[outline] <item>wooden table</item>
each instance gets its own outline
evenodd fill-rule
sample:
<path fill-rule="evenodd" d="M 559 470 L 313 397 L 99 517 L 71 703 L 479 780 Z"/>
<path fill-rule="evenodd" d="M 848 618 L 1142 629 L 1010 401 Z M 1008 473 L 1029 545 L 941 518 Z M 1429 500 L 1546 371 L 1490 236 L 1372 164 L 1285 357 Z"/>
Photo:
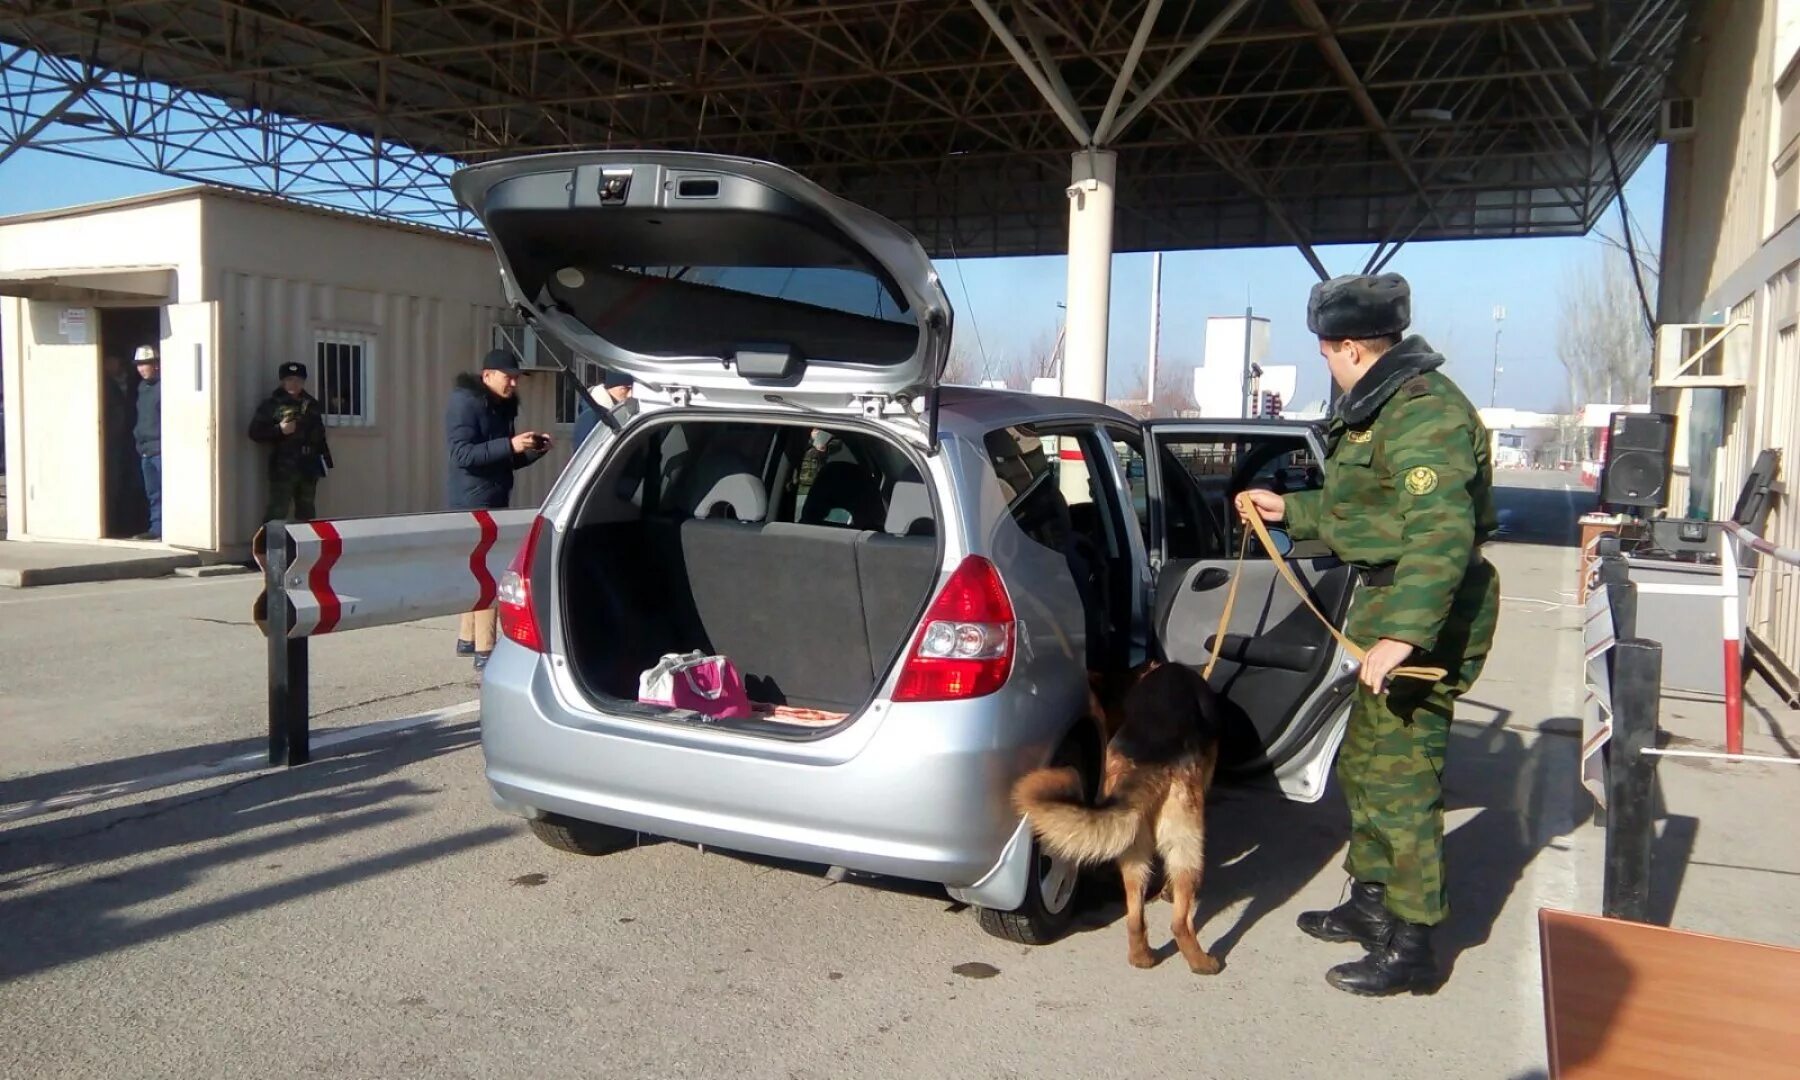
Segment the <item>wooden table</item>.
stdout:
<path fill-rule="evenodd" d="M 1640 1078 L 1755 1080 L 1800 1077 L 1800 950 L 1712 936 L 1544 908 L 1539 917 L 1550 1077 L 1577 1080 Z"/>

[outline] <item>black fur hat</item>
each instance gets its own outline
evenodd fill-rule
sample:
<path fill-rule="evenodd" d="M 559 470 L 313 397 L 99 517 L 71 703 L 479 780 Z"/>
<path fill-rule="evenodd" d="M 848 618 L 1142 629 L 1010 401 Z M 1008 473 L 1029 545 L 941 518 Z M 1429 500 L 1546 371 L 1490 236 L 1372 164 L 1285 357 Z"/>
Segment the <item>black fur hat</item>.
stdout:
<path fill-rule="evenodd" d="M 1319 338 L 1334 340 L 1379 338 L 1403 333 L 1410 324 L 1410 287 L 1401 275 L 1389 273 L 1380 275 L 1344 275 L 1313 285 L 1308 303 L 1307 326 Z"/>

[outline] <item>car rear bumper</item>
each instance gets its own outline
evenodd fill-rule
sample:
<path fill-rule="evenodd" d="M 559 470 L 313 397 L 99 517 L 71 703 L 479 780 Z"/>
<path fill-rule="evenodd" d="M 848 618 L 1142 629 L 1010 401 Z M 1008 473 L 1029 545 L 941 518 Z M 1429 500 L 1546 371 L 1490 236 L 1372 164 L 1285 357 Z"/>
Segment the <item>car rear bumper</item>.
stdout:
<path fill-rule="evenodd" d="M 945 884 L 960 899 L 1006 910 L 1023 902 L 1031 844 L 1009 802 L 1012 779 L 1047 759 L 1060 733 L 1007 715 L 1017 704 L 1006 691 L 978 702 L 925 706 L 889 706 L 806 748 L 816 760 L 796 760 L 788 744 L 684 746 L 659 724 L 605 722 L 570 714 L 559 705 L 541 658 L 502 642 L 484 675 L 481 724 L 486 773 L 497 806 L 528 818 L 549 812 L 721 848 Z"/>

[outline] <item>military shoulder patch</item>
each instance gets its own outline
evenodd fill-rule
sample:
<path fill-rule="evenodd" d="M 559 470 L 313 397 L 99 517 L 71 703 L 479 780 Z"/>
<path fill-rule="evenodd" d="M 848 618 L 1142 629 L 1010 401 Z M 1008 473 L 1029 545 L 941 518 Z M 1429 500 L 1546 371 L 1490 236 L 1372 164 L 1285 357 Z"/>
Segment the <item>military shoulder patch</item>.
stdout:
<path fill-rule="evenodd" d="M 1356 430 L 1354 429 L 1346 432 L 1345 437 L 1348 442 L 1355 444 L 1365 444 L 1372 440 L 1372 431 L 1367 429 Z"/>
<path fill-rule="evenodd" d="M 1422 377 L 1416 377 L 1404 384 L 1403 388 L 1411 398 L 1421 397 L 1431 393 L 1432 389 L 1428 380 Z"/>
<path fill-rule="evenodd" d="M 1414 496 L 1428 495 L 1438 487 L 1438 477 L 1434 469 L 1424 466 L 1418 466 L 1407 471 L 1404 478 L 1404 485 L 1408 493 Z"/>

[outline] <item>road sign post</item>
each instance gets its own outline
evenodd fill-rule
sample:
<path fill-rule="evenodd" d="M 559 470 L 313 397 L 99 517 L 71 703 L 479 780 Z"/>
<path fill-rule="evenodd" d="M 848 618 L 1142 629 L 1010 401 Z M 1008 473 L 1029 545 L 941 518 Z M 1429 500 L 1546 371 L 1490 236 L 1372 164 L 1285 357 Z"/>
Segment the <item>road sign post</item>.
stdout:
<path fill-rule="evenodd" d="M 308 648 L 307 637 L 291 638 L 295 611 L 287 593 L 287 579 L 293 551 L 284 521 L 271 521 L 265 528 L 266 588 L 266 626 L 268 657 L 269 764 L 292 766 L 305 764 L 310 758 L 309 718 Z"/>

